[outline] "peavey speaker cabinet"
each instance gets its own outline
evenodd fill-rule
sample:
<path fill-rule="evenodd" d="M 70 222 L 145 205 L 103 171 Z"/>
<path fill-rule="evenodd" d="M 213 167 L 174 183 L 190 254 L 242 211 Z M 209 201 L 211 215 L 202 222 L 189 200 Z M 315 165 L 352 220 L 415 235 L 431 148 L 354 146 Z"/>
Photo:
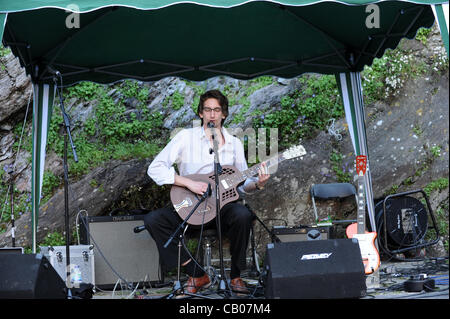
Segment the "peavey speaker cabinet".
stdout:
<path fill-rule="evenodd" d="M 267 245 L 265 264 L 267 275 L 266 279 L 265 296 L 269 299 L 324 299 L 347 298 L 360 298 L 366 294 L 365 274 L 358 241 L 350 239 L 333 239 L 326 240 L 271 243 Z"/>

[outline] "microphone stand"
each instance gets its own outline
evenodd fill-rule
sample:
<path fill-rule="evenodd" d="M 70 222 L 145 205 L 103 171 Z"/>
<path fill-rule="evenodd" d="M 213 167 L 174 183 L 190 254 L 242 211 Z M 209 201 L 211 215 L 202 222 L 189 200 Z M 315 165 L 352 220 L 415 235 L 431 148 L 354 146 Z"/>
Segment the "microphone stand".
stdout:
<path fill-rule="evenodd" d="M 231 290 L 225 277 L 222 242 L 221 227 L 220 202 L 219 180 L 219 176 L 222 172 L 222 168 L 219 162 L 218 153 L 218 144 L 214 130 L 214 124 L 209 122 L 207 126 L 211 129 L 211 135 L 213 142 L 213 149 L 210 149 L 210 154 L 214 152 L 214 164 L 215 184 L 216 206 L 216 224 L 218 236 L 219 248 L 220 274 L 220 279 L 218 287 L 218 292 L 224 292 L 226 297 L 230 297 Z"/>
<path fill-rule="evenodd" d="M 65 111 L 64 107 L 64 103 L 62 93 L 60 89 L 62 90 L 62 85 L 58 87 L 56 75 L 57 77 L 58 75 L 62 83 L 62 77 L 60 72 L 56 72 L 56 74 L 53 78 L 56 87 L 58 92 L 60 102 L 60 106 L 63 118 L 63 123 L 65 128 L 64 133 L 64 153 L 63 157 L 64 179 L 64 192 L 65 214 L 66 247 L 66 283 L 68 290 L 68 299 L 72 299 L 72 295 L 71 286 L 69 280 L 71 274 L 70 265 L 70 237 L 69 214 L 68 185 L 69 181 L 68 172 L 67 149 L 67 137 L 69 139 L 72 149 L 75 162 L 78 162 L 78 159 L 75 146 L 73 142 L 70 130 L 70 123 L 69 118 Z"/>
<path fill-rule="evenodd" d="M 185 295 L 193 297 L 198 297 L 206 299 L 213 299 L 206 296 L 185 292 L 181 283 L 180 276 L 181 278 L 181 249 L 184 233 L 185 232 L 179 232 L 186 227 L 186 223 L 196 210 L 201 203 L 205 201 L 207 197 L 211 196 L 211 188 L 212 187 L 208 186 L 208 190 L 203 194 L 194 207 L 170 237 L 163 247 L 167 248 L 179 231 L 178 252 L 177 275 L 177 279 L 175 283 L 171 293 L 163 297 L 165 299 L 171 299 L 179 295 Z M 140 230 L 137 226 L 134 230 L 135 233 L 139 232 Z"/>
<path fill-rule="evenodd" d="M 14 167 L 8 172 L 10 175 L 10 183 L 9 187 L 10 193 L 10 202 L 11 222 L 11 231 L 12 243 L 12 247 L 15 247 L 15 224 L 14 205 L 14 180 L 16 177 L 14 174 Z"/>
<path fill-rule="evenodd" d="M 168 246 L 180 230 L 185 228 L 187 222 L 201 203 L 206 200 L 206 198 L 210 196 L 211 192 L 210 187 L 208 187 L 208 189 L 202 196 L 198 201 L 194 207 L 179 226 L 177 228 L 164 245 L 164 248 L 167 248 Z M 135 231 L 136 232 L 140 231 L 138 230 L 136 226 Z"/>

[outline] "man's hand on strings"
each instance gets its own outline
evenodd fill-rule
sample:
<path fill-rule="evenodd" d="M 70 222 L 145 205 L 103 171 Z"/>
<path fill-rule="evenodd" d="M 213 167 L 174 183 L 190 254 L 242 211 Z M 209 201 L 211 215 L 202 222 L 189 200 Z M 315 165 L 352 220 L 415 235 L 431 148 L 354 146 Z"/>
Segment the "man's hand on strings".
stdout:
<path fill-rule="evenodd" d="M 207 183 L 195 181 L 192 180 L 188 183 L 187 188 L 194 193 L 199 195 L 203 195 L 208 189 L 208 185 Z"/>
<path fill-rule="evenodd" d="M 266 162 L 262 162 L 260 167 L 258 171 L 258 178 L 257 187 L 261 189 L 262 189 L 270 177 L 270 174 L 269 174 Z"/>

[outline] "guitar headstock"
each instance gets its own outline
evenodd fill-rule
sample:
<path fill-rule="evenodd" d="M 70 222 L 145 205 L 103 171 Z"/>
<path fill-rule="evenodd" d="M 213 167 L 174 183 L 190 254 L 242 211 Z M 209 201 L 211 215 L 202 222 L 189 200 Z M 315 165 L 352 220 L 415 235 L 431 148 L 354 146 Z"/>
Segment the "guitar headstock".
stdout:
<path fill-rule="evenodd" d="M 356 158 L 356 169 L 358 176 L 364 176 L 366 172 L 367 162 L 367 157 L 364 155 L 358 155 Z"/>
<path fill-rule="evenodd" d="M 305 148 L 301 145 L 297 145 L 292 147 L 291 147 L 283 152 L 282 154 L 285 159 L 290 159 L 302 156 L 306 154 L 306 152 Z"/>

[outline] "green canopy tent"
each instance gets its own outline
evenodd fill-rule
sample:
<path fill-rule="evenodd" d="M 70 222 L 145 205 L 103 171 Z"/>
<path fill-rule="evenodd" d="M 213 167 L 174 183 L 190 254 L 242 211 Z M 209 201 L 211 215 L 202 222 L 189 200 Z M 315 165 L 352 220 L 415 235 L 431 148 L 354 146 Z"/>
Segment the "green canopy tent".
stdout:
<path fill-rule="evenodd" d="M 291 78 L 307 72 L 335 75 L 341 90 L 351 137 L 356 155 L 368 155 L 365 128 L 361 81 L 359 73 L 377 57 L 381 57 L 387 48 L 395 48 L 403 37 L 413 38 L 420 27 L 431 27 L 437 19 L 448 53 L 448 1 L 419 0 L 411 1 L 373 1 L 361 0 L 323 1 L 301 0 L 275 1 L 209 0 L 186 2 L 133 0 L 112 2 L 105 0 L 78 0 L 75 5 L 71 0 L 0 0 L 0 35 L 4 45 L 9 47 L 31 77 L 34 87 L 33 127 L 32 212 L 33 252 L 36 248 L 36 233 L 48 128 L 55 92 L 52 69 L 61 72 L 66 87 L 81 81 L 109 83 L 125 79 L 134 79 L 142 81 L 155 81 L 172 75 L 198 82 L 221 74 L 240 79 L 250 79 L 263 75 Z M 370 171 L 369 157 L 366 178 L 368 211 L 372 229 L 376 229 Z"/>

